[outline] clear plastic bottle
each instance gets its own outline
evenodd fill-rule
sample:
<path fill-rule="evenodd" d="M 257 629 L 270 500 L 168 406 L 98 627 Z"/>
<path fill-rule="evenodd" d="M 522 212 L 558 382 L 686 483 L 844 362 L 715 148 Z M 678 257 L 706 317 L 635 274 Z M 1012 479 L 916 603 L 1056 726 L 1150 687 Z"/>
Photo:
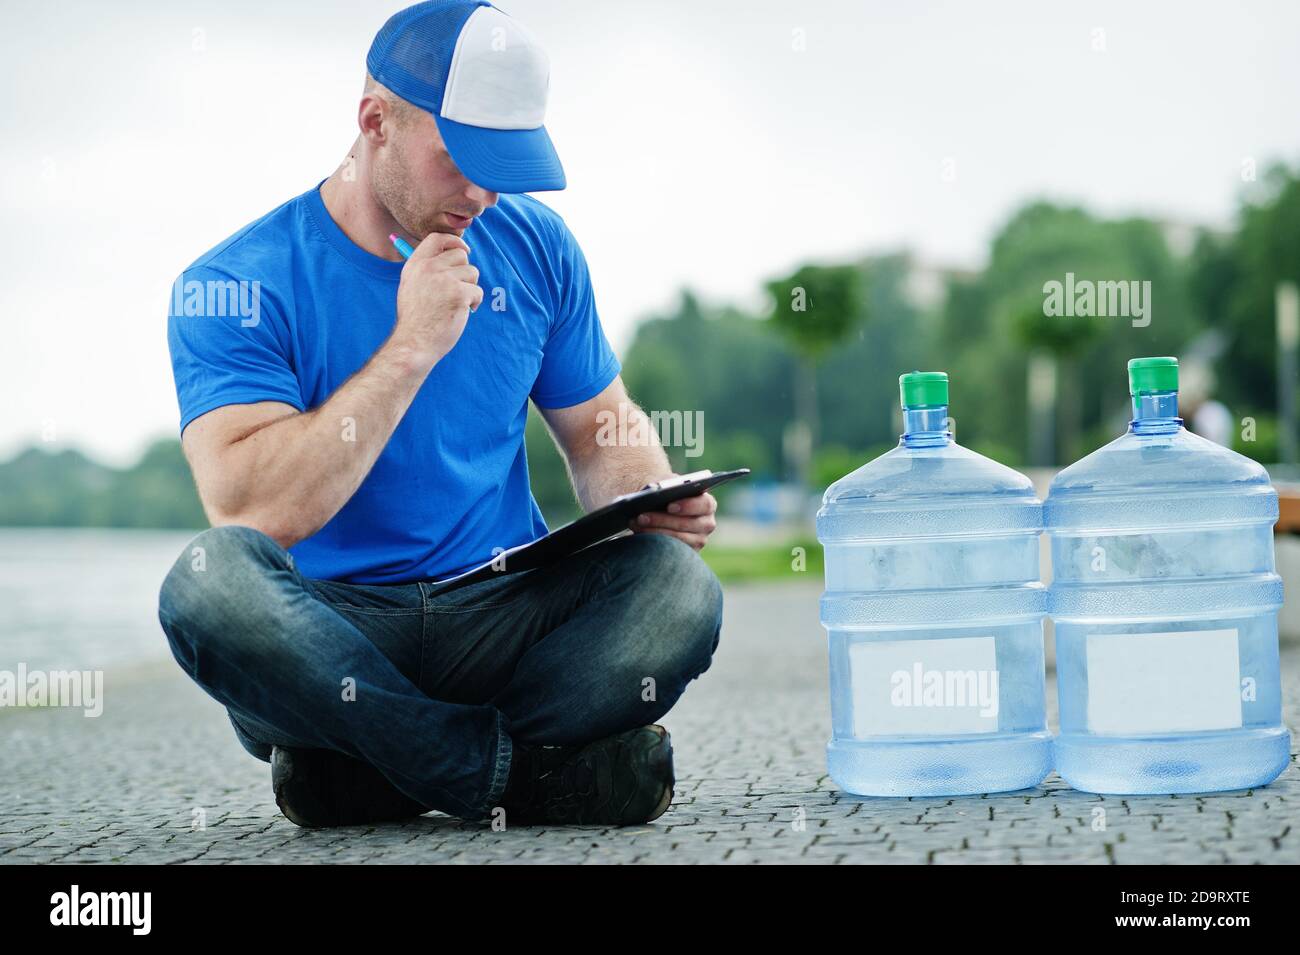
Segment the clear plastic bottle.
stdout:
<path fill-rule="evenodd" d="M 1277 626 L 1283 588 L 1274 567 L 1272 527 L 1278 516 L 1277 496 L 1262 465 L 1185 430 L 1177 410 L 1178 367 L 1176 358 L 1136 358 L 1128 364 L 1134 418 L 1127 433 L 1057 474 L 1045 505 L 1054 565 L 1049 605 L 1055 626 L 1061 733 L 1055 745 L 1057 771 L 1072 787 L 1091 792 L 1132 794 L 1218 791 L 1263 785 L 1276 778 L 1289 761 L 1289 733 L 1282 724 Z"/>
<path fill-rule="evenodd" d="M 1043 631 L 1046 593 L 1038 577 L 1042 508 L 1027 477 L 956 444 L 949 428 L 947 374 L 914 372 L 900 378 L 905 431 L 897 447 L 829 486 L 816 520 L 826 559 L 826 590 L 821 601 L 821 621 L 829 635 L 832 735 L 828 748 L 829 774 L 843 790 L 861 795 L 906 796 L 954 795 L 1012 790 L 1036 786 L 1051 770 L 1051 741 L 1045 725 Z"/>

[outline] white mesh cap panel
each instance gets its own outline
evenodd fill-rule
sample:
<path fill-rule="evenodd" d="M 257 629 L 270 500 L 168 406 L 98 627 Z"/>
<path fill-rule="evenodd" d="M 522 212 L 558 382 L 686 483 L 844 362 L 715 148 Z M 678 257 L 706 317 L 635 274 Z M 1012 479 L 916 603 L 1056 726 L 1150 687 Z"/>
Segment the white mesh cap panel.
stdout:
<path fill-rule="evenodd" d="M 514 20 L 492 7 L 479 7 L 467 20 L 457 40 L 441 107 L 441 117 L 463 124 L 494 129 L 533 129 L 543 125 L 549 78 L 549 59 L 533 37 Z"/>

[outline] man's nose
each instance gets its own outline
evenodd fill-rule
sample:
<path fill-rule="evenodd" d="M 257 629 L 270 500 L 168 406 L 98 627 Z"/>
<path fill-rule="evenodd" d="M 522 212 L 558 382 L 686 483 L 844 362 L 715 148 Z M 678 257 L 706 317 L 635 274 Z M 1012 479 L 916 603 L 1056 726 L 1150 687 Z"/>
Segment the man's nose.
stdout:
<path fill-rule="evenodd" d="M 489 191 L 472 183 L 471 182 L 466 192 L 467 197 L 485 209 L 492 207 L 497 203 L 499 196 L 497 192 Z"/>

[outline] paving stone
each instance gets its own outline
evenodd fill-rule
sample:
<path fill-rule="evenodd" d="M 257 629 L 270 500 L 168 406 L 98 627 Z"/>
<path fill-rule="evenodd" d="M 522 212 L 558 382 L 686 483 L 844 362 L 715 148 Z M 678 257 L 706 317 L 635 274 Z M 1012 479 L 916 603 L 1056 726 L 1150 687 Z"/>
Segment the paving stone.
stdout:
<path fill-rule="evenodd" d="M 297 829 L 280 815 L 271 796 L 268 767 L 241 750 L 221 707 L 192 685 L 171 660 L 105 680 L 111 693 L 101 717 L 90 720 L 71 710 L 0 711 L 0 863 L 171 863 L 228 864 L 286 862 L 408 863 L 927 864 L 1300 863 L 1300 772 L 1295 763 L 1273 784 L 1261 790 L 1205 796 L 1104 797 L 1072 791 L 1055 775 L 1035 790 L 1013 794 L 929 799 L 866 799 L 839 794 L 825 772 L 824 744 L 829 732 L 825 635 L 817 623 L 817 587 L 728 587 L 725 630 L 715 662 L 665 721 L 673 735 L 679 780 L 673 807 L 654 824 L 623 829 L 565 828 L 493 829 L 435 814 L 399 824 L 316 832 Z M 1283 647 L 1286 716 L 1293 727 L 1300 712 L 1300 645 Z M 1093 829 L 1095 808 L 1104 808 L 1104 830 Z"/>

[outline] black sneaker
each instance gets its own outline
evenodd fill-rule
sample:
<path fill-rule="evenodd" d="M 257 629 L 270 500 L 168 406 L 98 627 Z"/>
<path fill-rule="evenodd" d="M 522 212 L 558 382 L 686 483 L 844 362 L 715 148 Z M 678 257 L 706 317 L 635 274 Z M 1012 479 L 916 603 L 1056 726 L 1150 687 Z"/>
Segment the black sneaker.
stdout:
<path fill-rule="evenodd" d="M 430 811 L 401 792 L 370 764 L 332 750 L 294 748 L 273 746 L 271 758 L 272 781 L 276 802 L 284 816 L 296 825 L 306 828 L 375 824 L 412 818 Z"/>
<path fill-rule="evenodd" d="M 649 725 L 580 746 L 536 747 L 515 742 L 509 779 L 501 801 L 506 814 L 504 823 L 602 825 L 619 826 L 647 823 L 663 815 L 672 800 L 674 779 L 670 736 L 662 726 Z"/>

